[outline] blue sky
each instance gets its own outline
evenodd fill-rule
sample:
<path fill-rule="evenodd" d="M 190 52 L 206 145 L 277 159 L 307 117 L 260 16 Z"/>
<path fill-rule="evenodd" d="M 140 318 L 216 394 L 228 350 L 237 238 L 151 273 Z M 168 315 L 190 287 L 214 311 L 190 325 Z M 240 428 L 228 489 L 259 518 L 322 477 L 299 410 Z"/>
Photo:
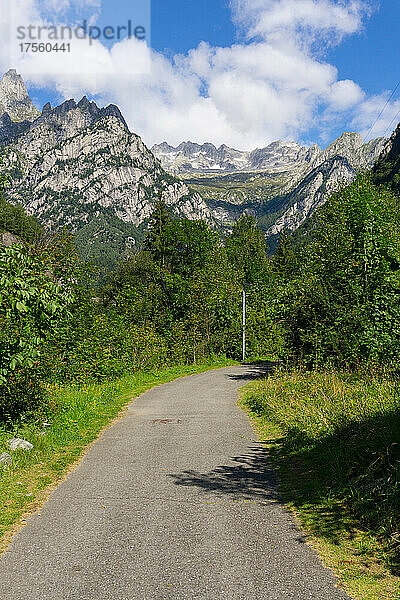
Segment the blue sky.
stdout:
<path fill-rule="evenodd" d="M 118 76 L 121 60 L 113 58 L 111 75 L 94 78 L 77 73 L 76 78 L 59 72 L 47 77 L 37 77 L 27 69 L 17 67 L 28 81 L 30 93 L 38 105 L 50 101 L 55 104 L 70 96 L 78 98 L 85 93 L 100 103 L 114 102 L 120 106 L 133 130 L 139 133 L 148 144 L 167 140 L 174 145 L 183 139 L 209 141 L 247 148 L 263 145 L 277 138 L 290 139 L 309 144 L 316 141 L 323 147 L 346 130 L 358 131 L 365 135 L 383 107 L 391 91 L 400 79 L 398 29 L 400 21 L 400 2 L 395 0 L 173 0 L 151 0 L 151 74 L 134 79 L 125 73 Z M 129 19 L 140 23 L 146 21 L 145 0 L 59 0 L 58 5 L 70 3 L 69 10 L 57 16 L 63 23 L 92 15 L 96 25 L 124 23 Z M 369 136 L 381 135 L 400 110 L 400 87 Z M 55 0 L 36 0 L 37 10 L 46 16 Z M 122 47 L 128 61 L 136 50 Z M 27 3 L 35 4 L 35 0 L 22 0 Z M 111 50 L 113 43 L 109 42 L 106 49 Z"/>
<path fill-rule="evenodd" d="M 229 5 L 229 0 L 151 0 L 151 46 L 156 50 L 168 56 L 172 56 L 178 53 L 185 53 L 197 46 L 202 41 L 206 41 L 215 46 L 229 46 L 236 41 L 237 35 L 231 19 L 231 11 Z M 98 23 L 105 24 L 119 22 L 124 22 L 130 17 L 142 22 L 136 11 L 137 6 L 132 9 L 132 0 L 103 0 L 100 17 Z M 51 89 L 35 90 L 35 99 L 41 104 L 51 101 L 56 104 L 61 98 Z"/>

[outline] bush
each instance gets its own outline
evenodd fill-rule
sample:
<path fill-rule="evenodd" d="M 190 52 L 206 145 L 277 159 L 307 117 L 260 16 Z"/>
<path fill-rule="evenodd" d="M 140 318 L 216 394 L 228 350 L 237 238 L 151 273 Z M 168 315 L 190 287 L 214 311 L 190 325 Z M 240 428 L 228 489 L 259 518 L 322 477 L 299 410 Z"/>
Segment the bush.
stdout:
<path fill-rule="evenodd" d="M 39 402 L 40 386 L 35 380 L 36 374 L 35 365 L 40 355 L 43 344 L 49 334 L 55 331 L 64 317 L 72 298 L 70 287 L 65 282 L 56 280 L 54 274 L 50 271 L 51 265 L 46 263 L 44 255 L 31 255 L 28 250 L 18 246 L 12 247 L 0 247 L 0 387 L 2 391 L 1 409 L 2 415 L 17 415 L 26 410 L 30 410 Z M 24 392 L 24 380 L 27 386 Z"/>
<path fill-rule="evenodd" d="M 22 416 L 26 419 L 38 419 L 41 415 L 45 420 L 45 416 L 48 412 L 48 406 L 45 391 L 35 370 L 31 369 L 16 369 L 8 378 L 6 383 L 0 386 L 0 423 L 9 424 L 14 423 L 19 420 Z"/>

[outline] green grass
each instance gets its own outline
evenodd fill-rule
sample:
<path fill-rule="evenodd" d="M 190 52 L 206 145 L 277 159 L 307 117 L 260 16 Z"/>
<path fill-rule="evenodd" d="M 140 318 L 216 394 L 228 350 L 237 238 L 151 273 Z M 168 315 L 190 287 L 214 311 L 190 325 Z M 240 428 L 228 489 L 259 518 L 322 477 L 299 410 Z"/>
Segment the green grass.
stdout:
<path fill-rule="evenodd" d="M 86 448 L 132 399 L 150 388 L 184 376 L 237 363 L 222 359 L 215 362 L 193 366 L 176 366 L 157 372 L 142 372 L 111 382 L 81 386 L 59 387 L 53 386 L 49 388 L 50 401 L 53 406 L 53 415 L 49 426 L 45 429 L 41 421 L 30 422 L 16 426 L 12 430 L 0 429 L 0 453 L 5 451 L 13 455 L 13 464 L 0 470 L 0 552 L 5 549 L 12 534 L 21 522 L 23 514 L 33 511 L 44 501 L 52 487 L 62 479 L 71 467 L 83 454 Z M 20 437 L 32 443 L 35 448 L 29 452 L 23 450 L 10 452 L 6 443 L 10 437 Z"/>
<path fill-rule="evenodd" d="M 184 180 L 189 186 L 192 191 L 200 193 L 204 197 L 209 200 L 227 202 L 232 204 L 261 203 L 267 203 L 277 197 L 281 196 L 283 191 L 288 189 L 293 178 L 286 173 L 238 172 L 239 173 L 206 175 L 202 174 L 195 174 L 185 177 Z"/>
<path fill-rule="evenodd" d="M 343 584 L 353 597 L 362 600 L 400 599 L 400 466 L 400 411 L 399 384 L 389 379 L 332 373 L 303 372 L 277 372 L 266 380 L 255 382 L 243 389 L 242 404 L 253 417 L 278 467 L 284 501 L 295 511 L 304 527 L 310 532 L 315 544 L 328 565 L 335 569 Z"/>

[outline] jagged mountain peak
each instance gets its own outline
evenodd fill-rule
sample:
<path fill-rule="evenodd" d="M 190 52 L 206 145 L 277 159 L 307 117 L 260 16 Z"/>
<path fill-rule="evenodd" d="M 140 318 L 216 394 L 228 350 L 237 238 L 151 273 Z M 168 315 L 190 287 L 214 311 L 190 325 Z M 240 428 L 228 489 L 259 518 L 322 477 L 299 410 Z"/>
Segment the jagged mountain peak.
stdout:
<path fill-rule="evenodd" d="M 186 141 L 173 148 L 166 142 L 153 146 L 152 151 L 159 159 L 165 169 L 175 173 L 212 172 L 227 172 L 261 170 L 280 167 L 285 168 L 297 161 L 304 155 L 306 162 L 310 162 L 314 157 L 315 151 L 311 151 L 311 155 L 307 158 L 310 149 L 293 141 L 276 140 L 263 148 L 258 148 L 252 151 L 242 151 L 223 144 L 217 148 L 214 144 L 208 142 L 201 144 Z"/>
<path fill-rule="evenodd" d="M 359 168 L 366 168 L 371 167 L 371 156 L 373 161 L 380 152 L 384 142 L 384 137 L 365 143 L 360 133 L 346 132 L 323 150 L 316 144 L 309 146 L 302 145 L 295 141 L 279 140 L 274 141 L 262 148 L 257 148 L 252 151 L 243 151 L 231 148 L 224 144 L 217 148 L 211 143 L 198 144 L 189 141 L 183 142 L 176 147 L 172 147 L 166 142 L 153 146 L 152 150 L 165 169 L 171 173 L 185 175 L 196 173 L 216 173 L 255 172 L 292 172 L 294 178 L 302 174 L 335 156 L 341 156 L 347 158 Z"/>
<path fill-rule="evenodd" d="M 32 121 L 40 115 L 40 112 L 34 105 L 28 94 L 25 84 L 22 78 L 15 69 L 11 69 L 5 73 L 0 81 L 0 115 L 6 112 L 14 122 Z"/>
<path fill-rule="evenodd" d="M 61 104 L 53 108 L 49 102 L 44 106 L 41 113 L 37 112 L 33 120 L 14 121 L 9 115 L 9 111 L 0 113 L 0 142 L 10 142 L 14 140 L 24 132 L 32 136 L 41 135 L 46 131 L 46 139 L 50 144 L 50 138 L 59 142 L 93 125 L 98 121 L 107 117 L 114 117 L 119 123 L 122 128 L 128 131 L 128 127 L 118 107 L 114 105 L 109 105 L 103 108 L 98 107 L 94 101 L 89 101 L 85 95 L 78 103 L 73 99 L 66 100 Z"/>
<path fill-rule="evenodd" d="M 13 184 L 7 192 L 9 201 L 22 203 L 29 214 L 33 214 L 49 228 L 67 227 L 75 233 L 78 246 L 83 257 L 91 257 L 112 264 L 131 248 L 133 240 L 152 212 L 155 200 L 161 197 L 178 215 L 212 221 L 213 215 L 201 197 L 191 192 L 185 184 L 165 172 L 138 135 L 130 131 L 118 107 L 112 104 L 102 108 L 85 96 L 78 101 L 70 98 L 54 108 L 48 102 L 34 121 L 13 122 L 7 112 L 0 113 L 0 147 L 4 162 L 2 169 L 13 174 Z"/>
<path fill-rule="evenodd" d="M 17 73 L 16 69 L 9 69 L 3 76 L 0 82 L 0 86 L 14 86 L 14 96 L 20 99 L 28 95 L 23 79 L 20 74 Z"/>
<path fill-rule="evenodd" d="M 66 100 L 58 106 L 53 109 L 48 102 L 46 106 L 46 114 L 53 113 L 56 115 L 64 115 L 71 111 L 79 110 L 81 112 L 96 120 L 106 116 L 113 116 L 117 118 L 128 128 L 125 120 L 119 108 L 115 105 L 111 104 L 103 108 L 98 107 L 95 101 L 89 101 L 85 95 L 78 103 L 73 99 Z"/>
<path fill-rule="evenodd" d="M 51 112 L 52 108 L 50 101 L 43 106 L 42 112 L 42 116 L 44 114 L 49 114 Z"/>
<path fill-rule="evenodd" d="M 331 148 L 340 147 L 342 148 L 345 144 L 346 145 L 357 148 L 361 147 L 364 143 L 362 135 L 358 133 L 354 132 L 345 132 L 331 143 L 326 149 L 327 150 Z"/>

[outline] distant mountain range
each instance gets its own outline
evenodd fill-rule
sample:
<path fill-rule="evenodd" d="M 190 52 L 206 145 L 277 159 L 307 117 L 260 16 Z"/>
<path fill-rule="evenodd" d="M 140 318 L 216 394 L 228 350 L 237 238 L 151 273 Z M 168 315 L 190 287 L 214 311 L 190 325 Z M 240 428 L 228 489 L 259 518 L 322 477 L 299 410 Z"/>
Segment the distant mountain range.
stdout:
<path fill-rule="evenodd" d="M 302 146 L 295 142 L 276 141 L 263 148 L 248 152 L 238 150 L 222 145 L 218 148 L 209 142 L 201 145 L 190 142 L 182 142 L 178 147 L 172 147 L 165 142 L 154 146 L 150 148 L 166 170 L 177 175 L 186 175 L 196 173 L 213 174 L 239 172 L 267 172 L 302 171 L 308 168 L 312 168 L 333 157 L 339 155 L 353 163 L 359 168 L 369 168 L 383 147 L 383 138 L 364 144 L 361 135 L 353 133 L 345 133 L 322 152 L 316 143 L 310 147 Z"/>
<path fill-rule="evenodd" d="M 136 134 L 130 132 L 120 110 L 112 104 L 103 109 L 84 98 L 79 102 L 70 99 L 54 109 L 46 104 L 41 113 L 33 107 L 21 78 L 14 70 L 10 70 L 0 81 L 0 97 L 8 110 L 0 115 L 0 145 L 5 169 L 12 174 L 13 183 L 8 193 L 8 200 L 22 204 L 29 214 L 33 214 L 48 227 L 57 228 L 67 227 L 74 232 L 82 255 L 86 258 L 101 258 L 105 264 L 113 262 L 141 238 L 141 229 L 151 213 L 156 198 L 161 196 L 177 215 L 212 220 L 212 214 L 200 195 L 190 191 L 185 183 L 166 172 Z M 29 115 L 29 119 L 20 120 Z"/>
<path fill-rule="evenodd" d="M 318 146 L 314 145 L 310 148 L 303 147 L 294 142 L 287 142 L 277 141 L 262 149 L 258 149 L 248 152 L 238 150 L 222 145 L 218 148 L 209 142 L 201 145 L 190 142 L 183 142 L 176 148 L 172 147 L 165 142 L 161 144 L 153 146 L 151 150 L 159 159 L 163 167 L 170 172 L 177 174 L 199 173 L 199 172 L 216 174 L 221 172 L 279 170 L 290 168 L 299 162 L 309 164 L 319 152 Z"/>
<path fill-rule="evenodd" d="M 175 148 L 163 143 L 148 149 L 138 135 L 130 131 L 118 107 L 110 105 L 102 109 L 85 97 L 78 102 L 70 99 L 54 109 L 47 103 L 40 113 L 30 99 L 23 81 L 14 69 L 5 74 L 0 82 L 0 151 L 4 161 L 3 168 L 11 173 L 13 180 L 8 196 L 10 201 L 21 203 L 29 214 L 33 214 L 44 224 L 52 228 L 69 227 L 74 233 L 83 258 L 94 258 L 106 266 L 111 266 L 142 239 L 145 226 L 157 197 L 162 197 L 176 215 L 204 219 L 220 230 L 231 227 L 234 220 L 246 211 L 254 214 L 272 246 L 282 229 L 296 230 L 341 182 L 350 181 L 360 169 L 370 169 L 384 148 L 387 140 L 380 138 L 365 144 L 358 133 L 345 133 L 323 151 L 316 145 L 306 147 L 293 142 L 277 141 L 261 149 L 245 152 L 222 146 L 184 142 Z"/>
<path fill-rule="evenodd" d="M 345 133 L 323 151 L 316 145 L 306 147 L 293 142 L 276 141 L 263 148 L 247 152 L 236 150 L 223 145 L 218 148 L 209 143 L 200 145 L 185 141 L 175 148 L 165 143 L 153 146 L 152 151 L 166 170 L 180 176 L 206 200 L 218 222 L 228 223 L 239 216 L 244 210 L 253 213 L 265 230 L 267 237 L 273 245 L 275 239 L 284 228 L 292 232 L 302 224 L 338 185 L 354 178 L 358 171 L 371 168 L 385 146 L 386 138 L 381 138 L 365 143 L 358 133 Z"/>

